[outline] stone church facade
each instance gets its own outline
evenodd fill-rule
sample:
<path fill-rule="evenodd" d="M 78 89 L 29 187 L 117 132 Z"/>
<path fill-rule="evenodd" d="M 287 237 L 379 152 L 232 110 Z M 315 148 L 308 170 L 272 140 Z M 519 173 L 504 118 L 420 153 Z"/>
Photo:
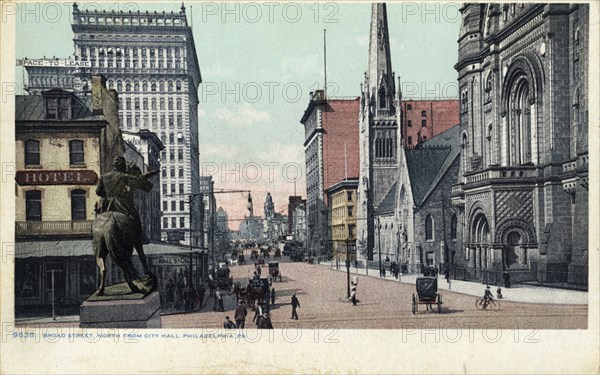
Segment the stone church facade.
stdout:
<path fill-rule="evenodd" d="M 461 157 L 459 183 L 452 187 L 452 203 L 458 208 L 463 220 L 464 258 L 473 277 L 484 277 L 488 272 L 509 271 L 513 281 L 536 281 L 548 283 L 587 284 L 588 254 L 588 60 L 589 6 L 581 4 L 514 4 L 466 4 L 461 8 L 462 22 L 459 39 L 459 58 L 455 67 L 458 73 L 460 95 Z"/>

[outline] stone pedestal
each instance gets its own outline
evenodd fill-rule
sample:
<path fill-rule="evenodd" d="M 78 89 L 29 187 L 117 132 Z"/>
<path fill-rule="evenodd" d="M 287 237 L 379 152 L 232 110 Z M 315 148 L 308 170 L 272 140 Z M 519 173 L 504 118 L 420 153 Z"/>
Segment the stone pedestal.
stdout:
<path fill-rule="evenodd" d="M 112 299 L 94 300 L 94 296 L 91 297 L 82 304 L 80 308 L 80 328 L 161 328 L 160 305 L 160 297 L 157 290 L 145 296 L 140 295 L 140 299 L 123 299 L 116 298 Z"/>

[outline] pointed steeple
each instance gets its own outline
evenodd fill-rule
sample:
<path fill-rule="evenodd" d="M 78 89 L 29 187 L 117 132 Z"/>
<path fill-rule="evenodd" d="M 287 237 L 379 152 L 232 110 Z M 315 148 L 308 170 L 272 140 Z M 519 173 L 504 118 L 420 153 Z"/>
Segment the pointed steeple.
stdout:
<path fill-rule="evenodd" d="M 392 70 L 386 7 L 386 3 L 372 3 L 372 13 L 370 29 L 369 56 L 365 90 L 368 90 L 368 96 L 374 99 L 374 103 L 376 107 L 376 114 L 390 115 L 394 113 L 395 84 Z"/>

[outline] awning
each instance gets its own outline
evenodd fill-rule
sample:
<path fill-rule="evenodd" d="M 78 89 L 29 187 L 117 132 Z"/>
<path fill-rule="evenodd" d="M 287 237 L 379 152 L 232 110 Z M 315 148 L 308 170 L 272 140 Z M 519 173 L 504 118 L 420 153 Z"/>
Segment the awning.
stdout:
<path fill-rule="evenodd" d="M 70 240 L 52 241 L 49 240 L 45 241 L 23 241 L 15 243 L 15 258 L 44 257 L 61 257 L 94 255 L 92 241 L 88 240 Z M 144 254 L 149 255 L 176 254 L 190 254 L 190 248 L 182 245 L 174 245 L 162 243 L 152 243 L 144 245 Z M 193 248 L 193 252 L 198 253 L 202 251 L 198 248 Z M 134 249 L 134 255 L 137 254 Z"/>

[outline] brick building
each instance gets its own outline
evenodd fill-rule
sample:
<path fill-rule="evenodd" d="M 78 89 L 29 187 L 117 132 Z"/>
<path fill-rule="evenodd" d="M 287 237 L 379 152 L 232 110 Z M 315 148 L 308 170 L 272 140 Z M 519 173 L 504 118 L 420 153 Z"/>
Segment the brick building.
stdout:
<path fill-rule="evenodd" d="M 359 98 L 326 98 L 323 90 L 316 90 L 311 96 L 309 104 L 300 122 L 305 126 L 305 142 L 304 142 L 306 161 L 307 189 L 306 212 L 308 231 L 308 251 L 320 256 L 327 254 L 327 197 L 324 189 L 349 176 L 357 176 L 359 172 L 359 131 L 358 127 L 359 105 Z"/>
<path fill-rule="evenodd" d="M 403 147 L 408 148 L 412 148 L 419 144 L 444 132 L 459 123 L 459 102 L 457 99 L 453 100 L 417 100 L 403 99 L 401 102 L 402 111 L 401 124 L 403 139 Z"/>
<path fill-rule="evenodd" d="M 588 69 L 589 6 L 585 4 L 557 4 L 507 3 L 503 4 L 466 4 L 460 9 L 463 19 L 459 39 L 459 59 L 455 66 L 459 76 L 462 159 L 458 185 L 453 187 L 452 202 L 459 208 L 464 219 L 463 239 L 465 244 L 464 255 L 474 278 L 509 270 L 513 280 L 535 280 L 541 282 L 587 284 L 588 250 Z"/>

